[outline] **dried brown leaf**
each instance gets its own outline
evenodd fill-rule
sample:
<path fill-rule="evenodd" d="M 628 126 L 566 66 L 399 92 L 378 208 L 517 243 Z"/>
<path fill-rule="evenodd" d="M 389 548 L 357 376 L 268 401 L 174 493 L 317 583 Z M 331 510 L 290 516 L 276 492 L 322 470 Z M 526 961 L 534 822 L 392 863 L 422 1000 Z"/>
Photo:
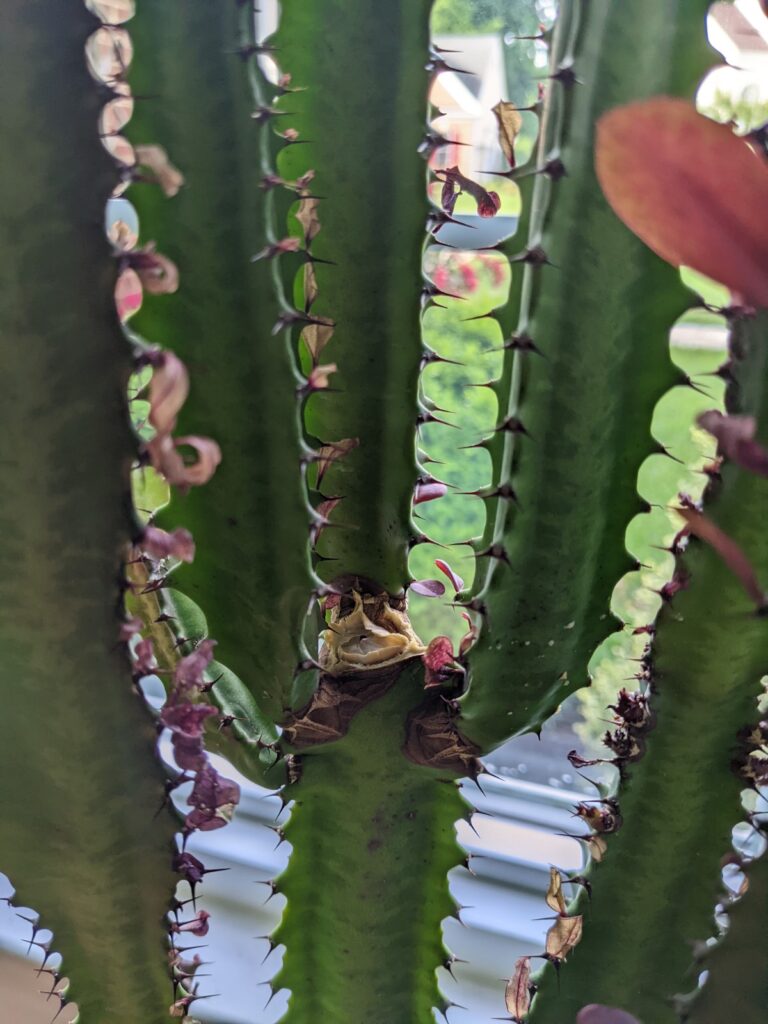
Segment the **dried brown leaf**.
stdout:
<path fill-rule="evenodd" d="M 532 995 L 530 957 L 520 957 L 515 964 L 515 968 L 512 978 L 507 982 L 505 990 L 505 1000 L 506 1008 L 514 1021 L 518 1022 L 523 1020 L 530 1010 Z"/>
<path fill-rule="evenodd" d="M 153 372 L 149 386 L 149 422 L 159 434 L 168 434 L 173 430 L 178 414 L 188 395 L 189 389 L 189 379 L 185 364 L 172 352 L 167 350 L 158 354 L 153 361 Z"/>
<path fill-rule="evenodd" d="M 602 836 L 596 835 L 588 836 L 586 841 L 590 856 L 597 863 L 601 862 L 604 858 L 607 848 L 607 842 Z"/>
<path fill-rule="evenodd" d="M 676 266 L 686 265 L 726 285 L 755 305 L 768 305 L 768 162 L 726 125 L 716 123 L 698 113 L 692 104 L 682 99 L 659 97 L 610 110 L 597 124 L 596 171 L 606 199 L 623 222 L 664 260 Z M 723 187 L 723 182 L 737 182 L 739 187 Z"/>
<path fill-rule="evenodd" d="M 306 312 L 308 313 L 318 294 L 318 288 L 314 266 L 313 262 L 307 262 L 304 267 L 303 280 L 304 306 Z"/>
<path fill-rule="evenodd" d="M 550 867 L 550 878 L 548 890 L 545 898 L 548 906 L 554 911 L 559 914 L 565 914 L 567 909 L 566 902 L 562 890 L 562 877 L 556 868 Z"/>
<path fill-rule="evenodd" d="M 497 119 L 499 144 L 512 170 L 516 167 L 516 161 L 514 149 L 516 140 L 522 127 L 522 116 L 516 105 L 510 102 L 500 101 L 491 109 Z"/>
<path fill-rule="evenodd" d="M 583 920 L 582 915 L 575 915 L 570 917 L 559 916 L 549 930 L 546 939 L 546 952 L 547 956 L 558 962 L 564 961 L 581 939 Z"/>
<path fill-rule="evenodd" d="M 301 199 L 296 216 L 296 218 L 302 227 L 304 235 L 304 241 L 307 248 L 319 232 L 321 228 L 320 220 L 318 215 L 319 199 L 310 197 Z"/>
<path fill-rule="evenodd" d="M 346 438 L 338 441 L 329 443 L 320 447 L 316 452 L 317 468 L 317 486 L 319 487 L 325 474 L 330 466 L 333 462 L 346 456 L 349 452 L 358 447 L 360 442 L 358 438 Z"/>
<path fill-rule="evenodd" d="M 334 331 L 333 324 L 313 323 L 306 326 L 303 330 L 301 336 L 312 359 L 313 363 L 317 362 L 318 357 L 331 339 Z"/>
<path fill-rule="evenodd" d="M 762 608 L 766 602 L 766 595 L 760 585 L 750 560 L 736 542 L 707 517 L 693 508 L 685 507 L 677 509 L 678 513 L 685 521 L 689 530 L 715 550 L 729 570 L 738 578 L 748 595 L 758 608 Z"/>

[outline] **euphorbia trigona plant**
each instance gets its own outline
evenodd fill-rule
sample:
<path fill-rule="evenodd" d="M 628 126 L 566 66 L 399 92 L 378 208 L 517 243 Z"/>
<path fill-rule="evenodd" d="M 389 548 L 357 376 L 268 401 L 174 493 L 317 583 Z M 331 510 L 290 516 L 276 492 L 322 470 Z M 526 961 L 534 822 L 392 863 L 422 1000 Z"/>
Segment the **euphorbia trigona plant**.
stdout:
<path fill-rule="evenodd" d="M 454 912 L 445 873 L 462 860 L 453 826 L 464 811 L 455 782 L 507 737 L 539 728 L 566 695 L 586 683 L 589 655 L 619 624 L 608 616 L 611 589 L 631 565 L 624 529 L 642 505 L 635 485 L 657 399 L 675 385 L 689 387 L 668 358 L 668 328 L 695 297 L 608 209 L 593 168 L 594 128 L 605 111 L 661 93 L 690 97 L 706 65 L 702 0 L 564 1 L 550 33 L 550 75 L 535 108 L 542 130 L 531 166 L 513 166 L 517 111 L 504 101 L 496 109 L 510 179 L 519 181 L 524 209 L 516 236 L 498 246 L 513 266 L 510 299 L 496 314 L 505 351 L 495 427 L 481 443 L 493 468 L 472 588 L 446 562 L 439 567 L 468 618 L 465 640 L 417 636 L 408 618 L 408 550 L 422 541 L 412 506 L 447 496 L 418 442 L 420 428 L 440 415 L 420 389 L 420 371 L 442 357 L 421 344 L 420 316 L 442 293 L 421 277 L 425 223 L 436 245 L 460 192 L 470 192 L 482 217 L 497 213 L 500 192 L 452 167 L 441 170 L 442 206 L 427 210 L 423 173 L 447 141 L 424 123 L 428 78 L 450 66 L 450 54 L 428 51 L 428 0 L 285 0 L 276 40 L 260 42 L 250 1 L 138 0 L 129 33 L 120 24 L 132 3 L 6 0 L 0 50 L 3 382 L 2 568 L 5 732 L 0 751 L 0 866 L 50 929 L 84 1024 L 194 1019 L 199 959 L 189 950 L 210 926 L 194 900 L 207 868 L 184 847 L 190 831 L 220 829 L 233 815 L 240 789 L 210 764 L 214 750 L 291 803 L 289 868 L 270 888 L 286 894 L 287 909 L 272 942 L 286 944 L 284 965 L 272 984 L 292 990 L 287 1020 L 420 1024 L 448 1005 L 437 988 L 441 920 Z M 684 109 L 668 99 L 602 120 L 599 173 L 622 218 L 666 258 L 696 264 L 701 247 L 727 248 L 728 260 L 698 264 L 734 289 L 725 414 L 709 408 L 705 423 L 725 457 L 705 465 L 707 511 L 696 494 L 680 496 L 679 533 L 658 539 L 675 561 L 658 621 L 624 629 L 641 643 L 637 687 L 618 694 L 606 743 L 623 787 L 576 807 L 596 869 L 587 881 L 551 871 L 547 947 L 511 965 L 505 1000 L 512 1021 L 665 1024 L 684 1006 L 694 1022 L 764 1017 L 763 862 L 748 870 L 753 885 L 714 952 L 706 999 L 670 1001 L 693 986 L 690 941 L 707 939 L 742 787 L 765 781 L 765 730 L 755 707 L 768 650 L 761 581 L 768 567 L 764 512 L 765 342 L 762 210 L 733 228 L 740 182 L 730 181 L 717 225 L 705 200 L 714 185 L 694 147 L 685 155 Z M 713 128 L 748 180 L 750 198 L 768 173 L 758 145 Z M 663 197 L 686 197 L 692 249 L 654 229 Z M 126 221 L 103 233 L 104 202 L 127 187 L 140 216 L 141 240 Z M 140 680 L 154 672 L 166 683 L 167 701 L 154 722 L 140 699 Z M 167 781 L 152 753 L 158 727 L 169 731 L 178 772 Z M 640 207 L 650 157 L 661 177 L 655 212 Z M 163 805 L 181 783 L 192 782 L 183 823 Z M 593 892 L 589 913 L 571 899 L 586 886 Z M 168 503 L 156 498 L 161 475 L 174 489 Z"/>

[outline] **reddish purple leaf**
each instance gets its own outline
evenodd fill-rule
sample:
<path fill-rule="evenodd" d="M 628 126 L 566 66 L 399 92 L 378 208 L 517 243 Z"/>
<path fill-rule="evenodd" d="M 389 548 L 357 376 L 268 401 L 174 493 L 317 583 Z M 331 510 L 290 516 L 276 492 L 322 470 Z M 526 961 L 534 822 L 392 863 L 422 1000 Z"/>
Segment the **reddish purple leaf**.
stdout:
<path fill-rule="evenodd" d="M 204 673 L 213 658 L 213 651 L 216 641 L 211 639 L 205 639 L 199 643 L 196 649 L 190 654 L 180 659 L 174 672 L 174 681 L 177 688 L 181 691 L 204 686 Z"/>
<path fill-rule="evenodd" d="M 237 783 L 220 775 L 210 764 L 206 763 L 197 773 L 192 791 L 186 803 L 194 809 L 186 816 L 185 823 L 188 828 L 204 831 L 216 830 L 228 824 L 240 799 L 240 788 Z"/>
<path fill-rule="evenodd" d="M 123 642 L 127 642 L 141 630 L 143 626 L 142 620 L 135 616 L 121 623 L 119 631 L 119 639 Z"/>
<path fill-rule="evenodd" d="M 165 705 L 159 716 L 161 723 L 173 733 L 188 739 L 192 739 L 202 737 L 207 719 L 218 714 L 215 708 L 205 704 L 192 704 L 187 702 L 174 705 Z"/>
<path fill-rule="evenodd" d="M 425 579 L 412 582 L 410 585 L 410 589 L 419 595 L 431 598 L 439 597 L 445 595 L 445 585 L 438 580 Z"/>
<path fill-rule="evenodd" d="M 714 409 L 699 415 L 698 424 L 717 439 L 720 451 L 729 459 L 746 469 L 760 476 L 768 476 L 768 451 L 754 439 L 757 429 L 757 420 L 750 416 L 727 416 Z"/>
<path fill-rule="evenodd" d="M 435 637 L 431 640 L 423 657 L 425 668 L 425 690 L 437 686 L 449 679 L 455 669 L 455 658 L 451 638 L 442 635 Z"/>
<path fill-rule="evenodd" d="M 446 494 L 448 490 L 447 484 L 434 480 L 429 481 L 417 484 L 414 491 L 413 504 L 416 505 L 440 498 Z"/>
<path fill-rule="evenodd" d="M 189 933 L 197 937 L 204 937 L 208 932 L 209 928 L 208 921 L 211 915 L 207 911 L 201 910 L 191 920 L 184 922 L 172 922 L 170 927 L 171 933 Z"/>
<path fill-rule="evenodd" d="M 659 97 L 610 110 L 597 124 L 596 171 L 605 196 L 620 219 L 659 256 L 675 266 L 686 265 L 718 281 L 756 305 L 768 307 L 768 161 L 726 125 L 716 123 L 698 113 L 688 101 L 667 97 Z"/>
<path fill-rule="evenodd" d="M 181 527 L 176 528 L 170 533 L 157 527 L 147 526 L 141 539 L 140 544 L 141 549 L 152 558 L 159 559 L 173 557 L 183 562 L 191 563 L 194 559 L 195 549 L 194 539 L 189 531 Z"/>
<path fill-rule="evenodd" d="M 134 671 L 137 676 L 143 676 L 148 675 L 154 672 L 156 667 L 156 662 L 154 657 L 152 640 L 149 638 L 144 638 L 137 643 L 133 651 L 134 661 Z"/>
<path fill-rule="evenodd" d="M 767 596 L 760 585 L 750 560 L 737 543 L 707 517 L 693 508 L 685 507 L 676 509 L 685 521 L 690 531 L 714 549 L 731 572 L 738 578 L 747 594 L 758 608 L 764 608 Z"/>
<path fill-rule="evenodd" d="M 640 1024 L 637 1018 L 623 1010 L 596 1004 L 590 1004 L 582 1009 L 577 1016 L 576 1024 Z"/>
<path fill-rule="evenodd" d="M 461 592 L 464 588 L 464 580 L 450 567 L 448 563 L 441 559 L 435 559 L 435 565 L 440 571 L 446 575 L 457 593 Z"/>

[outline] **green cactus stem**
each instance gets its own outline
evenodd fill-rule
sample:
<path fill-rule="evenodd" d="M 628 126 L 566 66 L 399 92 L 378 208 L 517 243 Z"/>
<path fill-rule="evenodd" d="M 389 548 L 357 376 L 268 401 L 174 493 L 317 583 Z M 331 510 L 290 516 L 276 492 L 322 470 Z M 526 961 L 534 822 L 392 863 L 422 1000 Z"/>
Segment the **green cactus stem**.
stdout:
<path fill-rule="evenodd" d="M 728 923 L 726 932 L 715 945 L 704 950 L 697 963 L 698 968 L 709 972 L 697 998 L 692 1002 L 687 1019 L 692 1024 L 716 1024 L 728 1020 L 737 1021 L 741 1024 L 762 1024 L 768 1012 L 768 977 L 766 971 L 765 934 L 766 909 L 768 905 L 768 861 L 763 854 L 745 870 L 747 891 L 739 900 L 727 906 Z"/>
<path fill-rule="evenodd" d="M 181 285 L 176 295 L 145 296 L 144 306 L 133 322 L 150 340 L 163 339 L 190 368 L 191 392 L 179 418 L 179 431 L 214 436 L 222 449 L 222 462 L 211 482 L 184 495 L 176 492 L 157 522 L 168 527 L 183 525 L 193 533 L 197 548 L 195 561 L 173 572 L 173 586 L 199 605 L 217 645 L 217 657 L 244 686 L 263 713 L 278 721 L 294 702 L 304 703 L 308 673 L 295 672 L 307 656 L 302 633 L 315 580 L 307 555 L 310 512 L 300 466 L 308 451 L 301 438 L 299 389 L 304 385 L 289 343 L 271 333 L 280 312 L 268 260 L 251 260 L 273 242 L 266 224 L 261 135 L 273 126 L 254 122 L 255 104 L 249 81 L 249 65 L 255 60 L 248 6 L 231 1 L 184 6 L 159 0 L 141 0 L 130 26 L 136 54 L 130 82 L 138 97 L 128 130 L 133 143 L 160 143 L 184 175 L 186 184 L 174 198 L 168 200 L 157 185 L 140 182 L 129 193 L 140 214 L 142 228 L 179 266 Z"/>
<path fill-rule="evenodd" d="M 286 833 L 294 848 L 287 870 L 277 881 L 278 890 L 287 896 L 287 908 L 272 941 L 286 945 L 284 965 L 273 981 L 274 988 L 288 987 L 292 992 L 285 1024 L 325 1020 L 343 1024 L 389 1024 L 393 1021 L 430 1021 L 432 1006 L 446 1006 L 437 989 L 436 968 L 447 957 L 440 938 L 440 922 L 456 911 L 446 885 L 446 874 L 462 857 L 455 839 L 455 822 L 466 810 L 454 781 L 457 773 L 416 765 L 403 756 L 406 718 L 423 702 L 423 669 L 417 660 L 393 681 L 369 684 L 387 691 L 355 716 L 343 741 L 300 749 L 301 775 L 298 783 L 287 788 L 286 796 L 295 801 Z M 418 756 L 419 742 L 411 729 L 414 756 Z"/>
<path fill-rule="evenodd" d="M 115 266 L 103 228 L 105 203 L 117 181 L 117 171 L 98 138 L 99 110 L 108 97 L 87 72 L 83 46 L 99 24 L 80 2 L 36 4 L 7 0 L 0 37 L 0 128 L 4 154 L 0 166 L 0 235 L 4 262 L 0 290 L 0 344 L 4 382 L 0 564 L 2 568 L 3 738 L 0 747 L 0 866 L 16 887 L 15 903 L 40 912 L 39 925 L 54 932 L 50 950 L 62 953 L 61 975 L 72 979 L 66 998 L 78 1003 L 82 1021 L 163 1024 L 173 997 L 168 971 L 165 915 L 174 891 L 172 817 L 162 810 L 164 774 L 153 753 L 155 731 L 134 689 L 125 646 L 120 642 L 122 561 L 136 526 L 131 515 L 129 471 L 138 449 L 129 424 L 126 389 L 133 362 L 114 309 Z M 56 983 L 44 975 L 40 988 Z"/>
<path fill-rule="evenodd" d="M 486 751 L 513 733 L 538 727 L 570 691 L 587 682 L 586 665 L 594 649 L 616 625 L 609 613 L 611 590 L 630 565 L 623 538 L 627 523 L 640 507 L 635 484 L 640 463 L 654 448 L 648 429 L 655 402 L 681 378 L 668 357 L 668 329 L 691 301 L 676 276 L 621 225 L 605 203 L 595 176 L 592 155 L 594 122 L 601 112 L 619 103 L 660 92 L 691 95 L 707 64 L 703 25 L 708 4 L 702 0 L 654 1 L 632 8 L 619 7 L 607 0 L 563 2 L 553 44 L 550 88 L 535 165 L 538 170 L 524 240 L 516 235 L 504 248 L 513 261 L 513 297 L 499 318 L 509 347 L 499 387 L 499 426 L 487 445 L 494 461 L 494 495 L 486 499 L 487 527 L 480 547 L 473 605 L 485 612 L 480 640 L 470 656 L 471 685 L 463 701 L 459 729 Z"/>
<path fill-rule="evenodd" d="M 677 1021 L 672 997 L 691 988 L 691 943 L 705 939 L 713 930 L 714 907 L 721 889 L 720 867 L 740 815 L 740 792 L 746 784 L 731 771 L 741 731 L 750 723 L 768 652 L 768 629 L 738 580 L 713 549 L 693 539 L 676 578 L 691 580 L 662 612 L 654 638 L 652 702 L 655 724 L 647 737 L 647 751 L 637 765 L 630 765 L 619 802 L 624 823 L 615 837 L 609 837 L 605 861 L 594 869 L 592 901 L 585 909 L 584 936 L 556 980 L 546 975 L 531 1018 L 532 1024 L 560 1024 L 588 1001 L 620 1006 L 655 1024 Z M 768 580 L 768 540 L 760 522 L 768 488 L 765 480 L 727 462 L 706 514 L 747 553 L 759 579 Z M 765 337 L 767 317 L 735 322 L 732 349 L 745 355 L 730 368 L 737 381 L 727 396 L 727 408 L 757 417 L 764 442 L 768 420 Z"/>
<path fill-rule="evenodd" d="M 313 255 L 321 261 L 314 266 L 319 294 L 311 312 L 335 322 L 334 334 L 325 352 L 338 367 L 330 390 L 312 395 L 306 409 L 307 430 L 321 441 L 356 437 L 360 445 L 328 470 L 320 489 L 326 497 L 343 496 L 331 517 L 335 527 L 324 532 L 317 549 L 327 561 L 317 567 L 326 580 L 348 572 L 372 579 L 394 594 L 406 586 L 410 504 L 416 477 L 414 439 L 418 370 L 421 353 L 419 326 L 422 251 L 426 210 L 424 168 L 415 153 L 425 132 L 429 0 L 324 0 L 319 5 L 290 0 L 282 5 L 280 29 L 274 41 L 281 70 L 290 74 L 292 91 L 281 100 L 280 130 L 295 129 L 306 143 L 285 149 L 278 166 L 281 176 L 293 181 L 310 167 L 316 172 L 311 190 L 319 196 L 320 231 L 312 245 Z"/>

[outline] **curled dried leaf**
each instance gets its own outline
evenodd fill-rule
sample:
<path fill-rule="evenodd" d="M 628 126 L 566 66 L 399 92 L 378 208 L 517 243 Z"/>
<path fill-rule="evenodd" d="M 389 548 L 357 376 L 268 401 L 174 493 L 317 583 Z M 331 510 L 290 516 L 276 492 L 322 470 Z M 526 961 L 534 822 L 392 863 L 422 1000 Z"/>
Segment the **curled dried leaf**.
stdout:
<path fill-rule="evenodd" d="M 524 1020 L 530 1009 L 534 988 L 531 977 L 530 957 L 521 957 L 516 961 L 513 976 L 507 983 L 505 989 L 505 1005 L 513 1020 L 517 1023 Z"/>
<path fill-rule="evenodd" d="M 184 363 L 171 351 L 164 350 L 151 357 L 153 372 L 149 386 L 149 421 L 159 434 L 168 434 L 175 428 L 177 416 L 189 393 L 189 377 Z"/>
<path fill-rule="evenodd" d="M 546 956 L 558 963 L 564 961 L 581 939 L 583 927 L 583 919 L 581 915 L 569 916 L 559 916 L 547 933 L 546 940 Z"/>
<path fill-rule="evenodd" d="M 744 468 L 761 476 L 768 476 L 768 451 L 754 439 L 757 431 L 757 421 L 753 416 L 725 415 L 716 410 L 708 410 L 698 417 L 698 424 L 717 439 L 720 451 L 729 459 Z"/>
<path fill-rule="evenodd" d="M 465 192 L 472 196 L 476 202 L 478 215 L 482 217 L 492 217 L 496 215 L 501 205 L 500 197 L 496 192 L 487 190 L 483 186 L 464 175 L 457 166 L 435 171 L 436 176 L 444 182 L 441 194 L 441 201 L 443 209 L 447 214 L 452 214 L 456 200 L 461 193 Z"/>
<path fill-rule="evenodd" d="M 148 169 L 167 197 L 172 197 L 176 195 L 184 183 L 184 178 L 180 171 L 172 164 L 165 149 L 157 144 L 135 146 L 136 162 L 141 166 Z"/>
<path fill-rule="evenodd" d="M 622 222 L 662 258 L 675 266 L 686 265 L 726 285 L 755 305 L 768 306 L 768 218 L 755 214 L 768 208 L 768 163 L 742 138 L 735 135 L 727 125 L 718 124 L 698 113 L 692 104 L 682 99 L 659 97 L 610 110 L 597 124 L 596 171 L 605 196 Z M 722 182 L 738 182 L 738 187 L 724 188 Z"/>
<path fill-rule="evenodd" d="M 558 914 L 565 915 L 567 908 L 562 889 L 562 877 L 556 868 L 550 867 L 550 881 L 545 899 L 548 906 Z"/>
<path fill-rule="evenodd" d="M 148 243 L 146 246 L 129 254 L 130 265 L 135 269 L 145 290 L 151 294 L 171 294 L 177 291 L 179 283 L 179 275 L 178 268 L 172 260 L 156 251 L 154 243 Z"/>
<path fill-rule="evenodd" d="M 498 136 L 500 146 L 511 169 L 516 168 L 516 161 L 514 147 L 518 136 L 521 130 L 523 121 L 521 113 L 512 102 L 499 101 L 492 109 L 498 124 Z"/>
<path fill-rule="evenodd" d="M 685 507 L 677 510 L 686 523 L 690 532 L 702 540 L 715 550 L 724 563 L 739 580 L 748 595 L 758 608 L 763 608 L 766 603 L 766 595 L 760 585 L 753 567 L 749 559 L 737 543 L 722 530 L 710 519 L 693 508 Z"/>
<path fill-rule="evenodd" d="M 217 443 L 211 439 L 192 436 L 188 436 L 175 439 L 166 434 L 159 435 L 145 444 L 153 467 L 164 476 L 168 483 L 182 488 L 204 484 L 210 479 L 221 460 L 221 452 Z M 186 463 L 177 450 L 180 445 L 188 445 L 197 451 L 198 458 L 192 465 Z"/>

